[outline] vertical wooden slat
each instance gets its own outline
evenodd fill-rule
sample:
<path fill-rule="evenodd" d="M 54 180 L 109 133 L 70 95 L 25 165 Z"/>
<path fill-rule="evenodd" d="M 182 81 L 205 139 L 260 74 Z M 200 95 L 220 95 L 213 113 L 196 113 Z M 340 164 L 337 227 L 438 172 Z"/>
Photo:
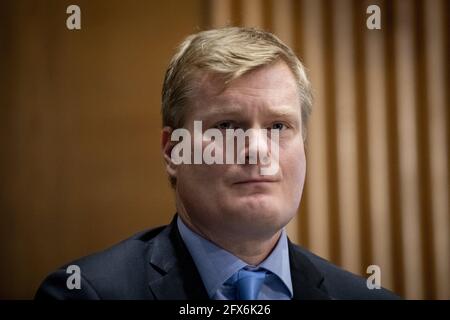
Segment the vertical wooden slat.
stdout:
<path fill-rule="evenodd" d="M 291 0 L 278 0 L 273 5 L 273 16 L 272 20 L 273 28 L 274 33 L 284 42 L 289 46 L 293 47 L 294 42 L 292 5 Z M 287 226 L 287 231 L 290 238 L 293 242 L 298 243 L 299 241 L 299 219 L 297 214 Z"/>
<path fill-rule="evenodd" d="M 310 120 L 308 136 L 307 159 L 307 179 L 306 184 L 308 200 L 308 225 L 310 238 L 308 242 L 312 251 L 326 258 L 330 257 L 329 239 L 330 237 L 328 218 L 329 209 L 328 205 L 327 180 L 327 140 L 326 133 L 325 86 L 323 33 L 323 19 L 322 12 L 323 2 L 319 0 L 303 0 L 301 8 L 301 20 L 303 32 L 302 38 L 307 42 L 303 45 L 304 51 L 304 58 L 305 64 L 309 70 L 310 77 L 313 85 L 314 99 L 313 113 Z"/>
<path fill-rule="evenodd" d="M 450 279 L 449 275 L 450 265 L 449 220 L 448 201 L 447 197 L 448 193 L 448 144 L 446 140 L 445 103 L 445 75 L 442 66 L 448 63 L 444 55 L 444 39 L 443 6 L 440 0 L 424 1 L 425 16 L 426 66 L 426 83 L 430 85 L 427 88 L 427 105 L 429 124 L 429 139 L 431 182 L 431 199 L 432 213 L 431 211 L 433 233 L 426 236 L 433 237 L 433 254 L 435 261 L 435 296 L 440 299 L 450 299 Z"/>
<path fill-rule="evenodd" d="M 293 25 L 292 0 L 278 0 L 274 2 L 273 11 L 273 18 L 272 20 L 274 33 L 282 39 L 287 45 L 292 46 L 294 41 Z"/>
<path fill-rule="evenodd" d="M 263 12 L 263 22 L 265 30 L 269 31 L 273 31 L 272 28 L 272 20 L 273 22 L 272 12 L 273 2 L 277 0 L 262 0 L 264 9 Z"/>
<path fill-rule="evenodd" d="M 335 93 L 336 97 L 336 116 L 337 138 L 338 182 L 340 228 L 341 250 L 341 262 L 344 267 L 353 272 L 359 273 L 361 268 L 360 242 L 359 233 L 358 183 L 357 138 L 355 92 L 355 76 L 352 24 L 352 8 L 350 0 L 344 0 L 332 3 L 335 14 L 334 25 L 334 44 L 335 50 L 334 61 L 336 81 Z"/>
<path fill-rule="evenodd" d="M 340 233 L 339 204 L 337 174 L 338 169 L 337 165 L 336 110 L 335 78 L 334 55 L 335 50 L 334 45 L 334 34 L 333 30 L 334 12 L 332 4 L 332 0 L 327 0 L 323 2 L 322 10 L 323 28 L 324 74 L 325 84 L 324 92 L 325 116 L 326 129 L 327 155 L 326 163 L 327 169 L 327 188 L 328 196 L 327 198 L 329 211 L 328 213 L 329 237 L 330 259 L 335 263 L 339 265 L 341 262 Z"/>
<path fill-rule="evenodd" d="M 400 186 L 399 154 L 398 146 L 399 142 L 397 126 L 398 113 L 396 105 L 397 79 L 395 47 L 395 40 L 394 35 L 395 27 L 394 6 L 393 1 L 384 1 L 383 6 L 382 21 L 382 25 L 384 29 L 385 51 L 386 75 L 385 82 L 387 117 L 386 121 L 387 123 L 388 139 L 387 143 L 388 149 L 388 162 L 389 188 L 387 191 L 391 195 L 389 205 L 392 245 L 392 255 L 391 257 L 394 276 L 393 279 L 395 292 L 404 297 L 403 260 L 402 239 L 401 216 L 401 209 L 399 192 Z"/>
<path fill-rule="evenodd" d="M 301 4 L 301 0 L 294 0 L 292 4 L 293 34 L 294 40 L 294 44 L 292 48 L 297 55 L 303 64 L 303 50 L 304 41 L 302 32 L 303 32 L 301 21 L 301 14 L 302 9 Z M 303 192 L 301 202 L 299 207 L 298 216 L 298 222 L 299 234 L 298 238 L 299 244 L 305 247 L 309 247 L 309 241 L 308 218 L 309 211 L 308 208 L 308 190 L 305 185 Z M 305 145 L 305 154 L 307 151 Z"/>
<path fill-rule="evenodd" d="M 385 69 L 384 44 L 382 30 L 372 30 L 366 29 L 366 90 L 367 98 L 366 105 L 367 113 L 369 165 L 370 203 L 370 216 L 372 231 L 372 240 L 373 264 L 380 266 L 382 275 L 382 285 L 388 288 L 393 288 L 392 253 L 391 229 L 389 213 L 389 208 L 390 196 L 388 191 L 388 147 L 386 103 L 386 93 L 384 85 L 385 75 Z M 373 3 L 366 2 L 367 6 Z"/>
<path fill-rule="evenodd" d="M 395 31 L 395 46 L 397 82 L 397 93 L 396 97 L 398 113 L 399 158 L 402 235 L 405 296 L 408 298 L 419 299 L 423 297 L 423 276 L 421 242 L 419 202 L 418 175 L 418 160 L 416 134 L 416 121 L 415 80 L 414 66 L 415 62 L 413 28 L 413 3 L 409 1 L 399 1 L 394 3 L 394 15 L 396 20 Z"/>
<path fill-rule="evenodd" d="M 309 125 L 307 153 L 308 164 L 304 198 L 306 202 L 308 239 L 304 241 L 312 251 L 358 273 L 365 268 L 362 263 L 368 261 L 381 267 L 383 286 L 392 289 L 408 298 L 438 297 L 449 298 L 450 240 L 448 236 L 449 225 L 448 194 L 448 121 L 446 95 L 445 43 L 446 31 L 444 0 L 419 1 L 365 1 L 363 5 L 350 0 L 330 1 L 302 0 L 297 3 L 292 0 L 273 1 L 269 0 L 239 0 L 240 20 L 244 26 L 259 27 L 263 24 L 294 49 L 301 38 L 302 57 L 309 72 L 314 91 L 314 106 Z M 365 8 L 371 4 L 379 4 L 382 9 L 382 30 L 352 29 L 357 14 L 365 14 Z M 211 8 L 216 8 L 215 25 L 226 25 L 231 19 L 231 9 L 236 8 L 236 1 L 211 1 Z M 288 233 L 293 241 L 299 241 L 299 219 L 294 219 L 288 226 Z M 414 5 L 420 4 L 424 6 L 423 23 L 415 25 Z M 425 269 L 427 259 L 424 254 L 433 249 L 432 265 Z M 425 292 L 425 279 L 436 280 L 428 289 L 437 292 Z M 367 206 L 368 212 L 363 220 L 361 211 Z M 431 186 L 426 197 L 421 189 Z M 360 236 L 365 229 L 370 231 L 366 238 Z M 420 39 L 425 42 L 424 49 L 418 48 Z M 418 132 L 425 123 L 426 135 Z M 367 146 L 363 148 L 360 139 L 366 139 Z M 429 221 L 429 227 L 422 227 L 423 221 Z M 363 89 L 364 95 L 356 92 L 357 88 Z M 429 150 L 429 154 L 418 154 L 423 150 Z M 365 179 L 365 187 L 361 190 L 361 182 Z M 360 156 L 360 152 L 368 152 L 365 157 Z M 368 200 L 362 205 L 362 195 Z M 370 250 L 364 257 L 360 253 Z M 425 138 L 429 145 L 424 149 Z M 415 32 L 425 32 L 419 37 Z M 355 78 L 356 72 L 364 74 Z M 362 118 L 366 125 L 359 123 Z M 424 274 L 428 270 L 433 274 Z M 419 62 L 424 69 L 418 67 Z"/>
<path fill-rule="evenodd" d="M 262 0 L 246 0 L 242 2 L 242 24 L 247 27 L 252 27 L 261 28 L 263 24 L 263 5 Z"/>
<path fill-rule="evenodd" d="M 225 26 L 229 24 L 231 20 L 231 0 L 210 0 L 209 7 L 210 5 L 211 25 L 213 27 L 221 27 Z"/>

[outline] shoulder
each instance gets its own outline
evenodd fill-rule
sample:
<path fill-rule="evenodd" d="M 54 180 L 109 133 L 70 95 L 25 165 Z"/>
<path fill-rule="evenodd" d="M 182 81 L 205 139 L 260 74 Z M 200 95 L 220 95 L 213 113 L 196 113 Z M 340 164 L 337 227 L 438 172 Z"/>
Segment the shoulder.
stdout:
<path fill-rule="evenodd" d="M 367 286 L 367 279 L 345 270 L 304 248 L 297 245 L 292 245 L 291 249 L 296 251 L 307 258 L 323 276 L 323 284 L 326 288 L 330 296 L 334 299 L 360 299 L 364 300 L 377 299 L 391 300 L 389 299 L 402 299 L 392 292 L 384 288 L 378 289 L 369 289 Z"/>
<path fill-rule="evenodd" d="M 152 240 L 167 227 L 163 226 L 157 228 L 141 232 L 107 249 L 68 263 L 49 275 L 43 282 L 36 293 L 35 299 L 120 299 L 124 297 L 133 299 L 148 298 L 147 276 L 148 270 L 146 267 L 148 263 L 148 257 L 152 249 Z M 70 266 L 76 266 L 79 271 L 80 288 L 69 289 L 66 282 L 73 273 L 67 268 Z"/>

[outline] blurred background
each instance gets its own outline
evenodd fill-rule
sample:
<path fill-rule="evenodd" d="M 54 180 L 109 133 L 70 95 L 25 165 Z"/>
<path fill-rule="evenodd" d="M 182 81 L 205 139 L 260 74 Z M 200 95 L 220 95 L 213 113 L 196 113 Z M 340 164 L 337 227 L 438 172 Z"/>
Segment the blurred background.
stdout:
<path fill-rule="evenodd" d="M 110 1 L 3 0 L 0 6 L 0 299 L 30 298 L 46 275 L 64 263 L 107 247 L 141 230 L 168 223 L 175 211 L 171 190 L 165 174 L 160 153 L 160 92 L 165 69 L 176 46 L 187 35 L 206 28 L 228 25 L 259 27 L 274 32 L 295 50 L 308 69 L 314 86 L 315 102 L 308 135 L 308 166 L 306 186 L 298 217 L 287 226 L 291 239 L 343 267 L 364 276 L 369 265 L 381 266 L 381 284 L 404 297 L 414 299 L 450 299 L 449 174 L 448 170 L 449 112 L 449 0 L 399 0 L 393 1 L 335 0 L 218 0 Z M 81 30 L 71 31 L 66 28 L 66 7 L 76 3 L 81 9 Z M 368 30 L 366 8 L 372 4 L 381 7 L 381 30 Z"/>

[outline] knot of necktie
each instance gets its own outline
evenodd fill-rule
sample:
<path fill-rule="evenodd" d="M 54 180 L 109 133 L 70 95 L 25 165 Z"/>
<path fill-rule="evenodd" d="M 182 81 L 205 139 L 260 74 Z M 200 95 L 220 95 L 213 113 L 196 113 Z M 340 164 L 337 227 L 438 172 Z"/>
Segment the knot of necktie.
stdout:
<path fill-rule="evenodd" d="M 262 285 L 266 277 L 267 271 L 261 269 L 252 271 L 254 270 L 241 269 L 234 275 L 233 280 L 236 290 L 236 295 L 237 299 L 244 300 L 256 300 Z"/>

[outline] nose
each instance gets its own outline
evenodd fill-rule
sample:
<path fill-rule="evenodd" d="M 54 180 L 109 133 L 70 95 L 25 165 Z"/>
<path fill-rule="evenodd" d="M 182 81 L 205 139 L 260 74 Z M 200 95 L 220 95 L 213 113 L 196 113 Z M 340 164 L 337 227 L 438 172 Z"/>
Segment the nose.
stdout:
<path fill-rule="evenodd" d="M 238 150 L 238 153 L 245 152 L 245 164 L 258 164 L 264 166 L 270 164 L 270 150 L 268 142 L 269 139 L 267 133 L 267 129 L 252 128 L 248 130 L 248 138 L 245 142 L 245 146 L 244 150 Z"/>

